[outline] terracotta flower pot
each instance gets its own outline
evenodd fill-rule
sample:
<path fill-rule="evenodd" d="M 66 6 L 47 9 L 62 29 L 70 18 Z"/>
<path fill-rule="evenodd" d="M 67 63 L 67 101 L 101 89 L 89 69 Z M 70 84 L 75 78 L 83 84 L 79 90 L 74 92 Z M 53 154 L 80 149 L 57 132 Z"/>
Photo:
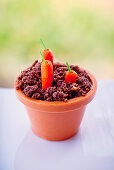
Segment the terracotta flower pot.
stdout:
<path fill-rule="evenodd" d="M 90 91 L 84 96 L 79 97 L 68 100 L 68 102 L 58 101 L 50 102 L 46 101 L 36 100 L 26 96 L 21 90 L 16 90 L 16 81 L 14 84 L 16 94 L 18 99 L 25 105 L 31 124 L 32 129 L 34 133 L 44 139 L 56 141 L 68 139 L 77 133 L 85 111 L 86 107 L 86 106 L 94 97 L 96 91 L 97 85 L 97 83 L 95 79 L 92 74 L 89 73 L 92 83 L 92 87 Z"/>

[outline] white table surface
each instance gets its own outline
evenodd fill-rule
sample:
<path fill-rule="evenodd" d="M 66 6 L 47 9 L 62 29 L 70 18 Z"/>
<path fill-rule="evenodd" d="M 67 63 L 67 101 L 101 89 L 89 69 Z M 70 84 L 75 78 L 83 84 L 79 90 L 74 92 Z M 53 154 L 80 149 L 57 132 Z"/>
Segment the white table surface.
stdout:
<path fill-rule="evenodd" d="M 97 93 L 95 98 L 88 106 L 86 111 L 79 131 L 77 135 L 68 140 L 59 142 L 55 142 L 47 141 L 35 136 L 31 130 L 29 121 L 25 110 L 23 105 L 17 100 L 13 89 L 0 89 L 0 170 L 55 170 L 114 170 L 114 81 L 100 81 L 98 84 L 98 88 Z"/>

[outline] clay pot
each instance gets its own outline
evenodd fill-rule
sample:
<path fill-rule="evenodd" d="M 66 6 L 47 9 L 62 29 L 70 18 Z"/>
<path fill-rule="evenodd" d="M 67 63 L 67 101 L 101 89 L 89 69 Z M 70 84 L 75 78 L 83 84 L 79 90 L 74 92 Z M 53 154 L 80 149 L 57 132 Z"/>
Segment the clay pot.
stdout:
<path fill-rule="evenodd" d="M 88 73 L 92 82 L 92 87 L 90 91 L 84 96 L 79 97 L 68 100 L 67 102 L 59 101 L 50 102 L 46 101 L 36 100 L 26 96 L 21 90 L 16 90 L 16 81 L 14 85 L 17 98 L 24 104 L 28 114 L 33 132 L 38 136 L 45 139 L 54 141 L 58 141 L 67 139 L 71 137 L 77 133 L 85 111 L 87 103 L 88 104 L 94 98 L 97 86 L 97 83 L 95 79 L 92 74 Z"/>

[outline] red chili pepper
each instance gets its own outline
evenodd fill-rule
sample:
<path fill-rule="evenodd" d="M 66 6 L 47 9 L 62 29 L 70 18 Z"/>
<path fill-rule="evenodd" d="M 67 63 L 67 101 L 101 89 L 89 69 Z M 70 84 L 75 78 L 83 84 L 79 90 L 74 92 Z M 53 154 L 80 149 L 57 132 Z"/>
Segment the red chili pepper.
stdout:
<path fill-rule="evenodd" d="M 53 54 L 51 50 L 46 48 L 46 47 L 43 42 L 41 38 L 40 40 L 42 44 L 45 49 L 45 51 L 44 49 L 42 53 L 43 55 L 45 60 L 50 60 L 52 63 L 53 66 Z M 43 60 L 42 59 L 42 61 L 43 61 Z"/>
<path fill-rule="evenodd" d="M 68 64 L 68 62 L 66 62 L 67 66 L 69 71 L 66 72 L 65 77 L 65 82 L 70 83 L 68 82 L 75 83 L 77 78 L 77 73 L 73 70 L 71 70 Z"/>
<path fill-rule="evenodd" d="M 53 67 L 51 61 L 47 60 L 43 61 L 41 64 L 41 73 L 42 87 L 43 90 L 46 90 L 47 88 L 52 86 L 53 74 Z M 46 64 L 45 62 L 46 61 Z"/>

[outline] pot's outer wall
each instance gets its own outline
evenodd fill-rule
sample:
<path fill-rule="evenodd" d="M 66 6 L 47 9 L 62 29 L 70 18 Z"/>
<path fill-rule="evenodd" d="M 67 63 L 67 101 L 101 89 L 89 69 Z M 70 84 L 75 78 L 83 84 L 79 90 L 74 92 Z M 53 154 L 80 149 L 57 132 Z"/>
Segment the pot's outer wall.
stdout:
<path fill-rule="evenodd" d="M 48 140 L 57 141 L 63 140 L 67 139 L 71 137 L 77 133 L 81 122 L 85 111 L 85 106 L 78 109 L 70 111 L 61 112 L 61 115 L 60 112 L 44 112 L 32 109 L 28 107 L 26 107 L 27 112 L 30 120 L 32 129 L 35 134 L 40 137 Z"/>
<path fill-rule="evenodd" d="M 58 141 L 60 140 L 64 140 L 69 138 L 77 133 L 85 111 L 86 105 L 94 98 L 97 87 L 97 83 L 95 79 L 92 74 L 88 73 L 91 79 L 92 83 L 92 87 L 90 91 L 84 96 L 79 97 L 71 99 L 66 102 L 60 101 L 50 102 L 32 99 L 33 98 L 28 97 L 20 90 L 16 90 L 16 81 L 14 85 L 17 97 L 25 106 L 30 120 L 32 129 L 33 131 L 36 135 L 48 140 Z"/>

